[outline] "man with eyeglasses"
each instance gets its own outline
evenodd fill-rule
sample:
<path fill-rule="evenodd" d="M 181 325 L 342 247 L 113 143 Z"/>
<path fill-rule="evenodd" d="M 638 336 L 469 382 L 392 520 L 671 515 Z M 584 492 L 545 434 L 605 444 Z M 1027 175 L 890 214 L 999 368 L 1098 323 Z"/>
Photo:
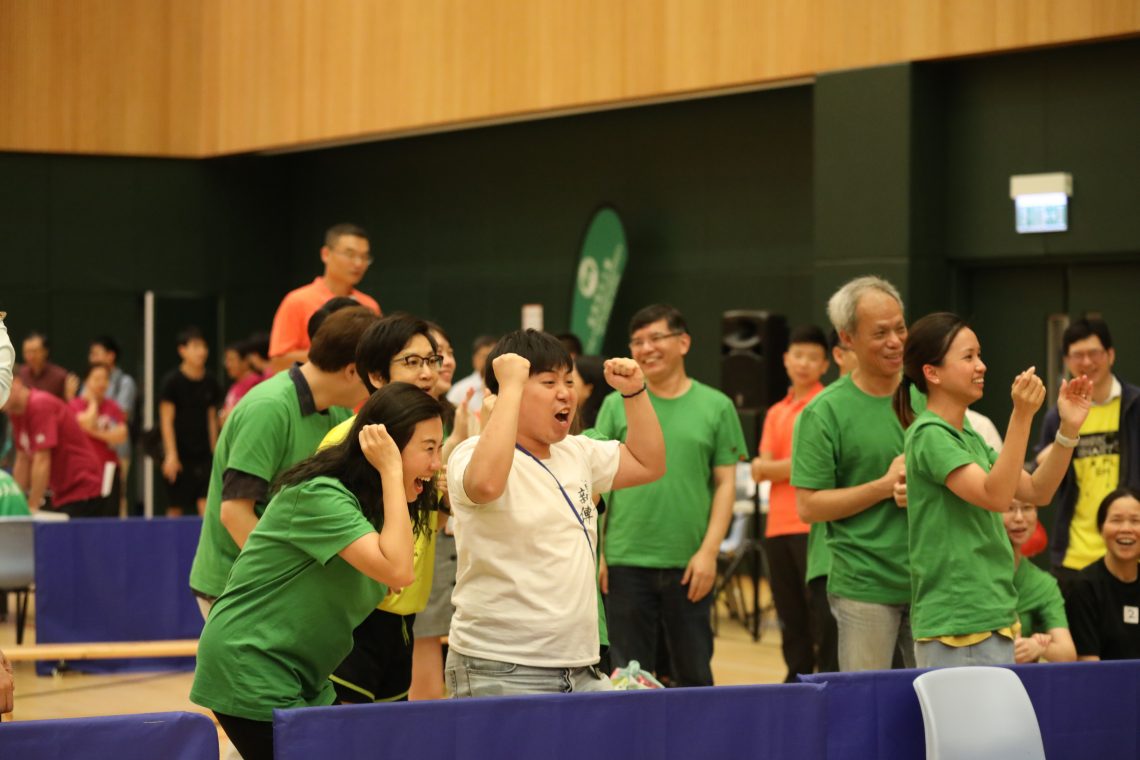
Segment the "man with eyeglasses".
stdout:
<path fill-rule="evenodd" d="M 741 425 L 732 401 L 723 393 L 687 376 L 684 361 L 692 343 L 683 315 L 671 305 L 652 305 L 637 312 L 630 322 L 631 354 L 646 378 L 648 394 L 663 431 L 666 447 L 666 475 L 653 483 L 609 494 L 599 581 L 607 597 L 607 621 L 612 665 L 623 668 L 633 659 L 648 667 L 671 661 L 670 676 L 676 686 L 712 686 L 711 658 L 712 654 L 711 606 L 719 549 L 732 517 L 736 463 L 748 456 Z M 622 396 L 614 393 L 604 400 L 591 435 L 624 441 L 628 429 Z M 668 653 L 657 651 L 659 627 L 663 627 Z"/>
<path fill-rule="evenodd" d="M 437 521 L 433 513 L 427 534 L 417 534 L 415 538 L 414 561 L 415 581 L 403 590 L 391 592 L 353 632 L 353 649 L 330 677 L 340 703 L 349 704 L 406 701 L 411 682 L 415 616 L 425 608 L 432 587 Z M 389 383 L 402 382 L 415 385 L 428 394 L 434 388 L 443 359 L 427 322 L 409 314 L 398 312 L 376 321 L 361 337 L 356 353 L 356 372 L 370 393 Z M 340 443 L 349 433 L 355 420 L 355 415 L 329 431 L 320 444 L 321 449 Z"/>
<path fill-rule="evenodd" d="M 1075 320 L 1062 335 L 1062 355 L 1071 376 L 1087 375 L 1093 382 L 1092 408 L 1076 439 L 1060 440 L 1058 408 L 1052 407 L 1045 417 L 1038 446 L 1037 462 L 1041 461 L 1054 443 L 1076 447 L 1069 469 L 1055 496 L 1056 518 L 1051 543 L 1053 569 L 1064 591 L 1081 569 L 1104 556 L 1105 546 L 1096 522 L 1098 506 L 1106 495 L 1119 487 L 1140 487 L 1140 389 L 1133 385 L 1121 382 L 1111 371 L 1116 357 L 1108 325 L 1099 318 Z"/>
<path fill-rule="evenodd" d="M 350 297 L 379 316 L 381 311 L 377 301 L 355 288 L 372 263 L 368 235 L 362 228 L 353 224 L 343 223 L 329 228 L 325 235 L 325 242 L 319 253 L 325 270 L 309 284 L 293 290 L 284 297 L 274 317 L 270 338 L 270 371 L 277 372 L 287 368 L 296 362 L 306 362 L 310 341 L 307 329 L 309 319 L 320 307 L 336 296 Z"/>

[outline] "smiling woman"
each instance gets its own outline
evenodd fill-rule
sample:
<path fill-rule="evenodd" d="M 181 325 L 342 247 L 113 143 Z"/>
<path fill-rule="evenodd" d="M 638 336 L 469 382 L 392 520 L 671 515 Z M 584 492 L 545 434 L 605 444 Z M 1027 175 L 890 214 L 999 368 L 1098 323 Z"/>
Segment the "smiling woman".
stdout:
<path fill-rule="evenodd" d="M 1137 563 L 1140 558 L 1140 492 L 1125 487 L 1111 492 L 1102 502 L 1098 511 L 1097 520 L 1106 548 L 1106 555 L 1081 571 L 1071 589 L 1067 601 L 1067 609 L 1079 660 L 1140 659 L 1140 582 Z"/>

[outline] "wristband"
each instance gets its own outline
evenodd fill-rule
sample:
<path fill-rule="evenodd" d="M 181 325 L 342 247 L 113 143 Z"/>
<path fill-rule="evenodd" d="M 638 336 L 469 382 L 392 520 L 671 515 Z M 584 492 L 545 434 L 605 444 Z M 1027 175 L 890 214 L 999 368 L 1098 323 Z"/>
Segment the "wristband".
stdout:
<path fill-rule="evenodd" d="M 621 394 L 623 399 L 629 399 L 635 397 L 639 395 L 647 390 L 647 384 L 643 384 L 642 388 L 630 394 Z"/>
<path fill-rule="evenodd" d="M 1068 437 L 1064 435 L 1058 430 L 1055 436 L 1054 442 L 1058 445 L 1065 448 L 1072 449 L 1078 445 L 1080 437 Z"/>

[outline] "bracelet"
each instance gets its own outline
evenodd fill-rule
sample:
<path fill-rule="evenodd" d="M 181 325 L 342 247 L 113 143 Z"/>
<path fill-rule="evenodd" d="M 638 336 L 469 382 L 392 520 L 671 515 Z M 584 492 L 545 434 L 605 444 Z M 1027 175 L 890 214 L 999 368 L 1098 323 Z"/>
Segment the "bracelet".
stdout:
<path fill-rule="evenodd" d="M 623 399 L 629 399 L 635 397 L 639 395 L 647 390 L 647 384 L 643 383 L 642 388 L 630 394 L 621 394 Z"/>
<path fill-rule="evenodd" d="M 1065 448 L 1073 449 L 1078 445 L 1080 437 L 1068 437 L 1064 435 L 1058 430 L 1054 438 L 1055 443 Z"/>

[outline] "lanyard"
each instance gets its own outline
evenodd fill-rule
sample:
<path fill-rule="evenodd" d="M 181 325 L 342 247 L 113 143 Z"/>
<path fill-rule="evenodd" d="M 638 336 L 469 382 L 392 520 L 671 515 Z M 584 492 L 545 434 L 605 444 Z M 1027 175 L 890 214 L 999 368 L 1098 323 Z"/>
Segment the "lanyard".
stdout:
<path fill-rule="evenodd" d="M 565 501 L 582 529 L 590 550 L 591 556 L 596 561 L 596 555 L 593 548 L 592 543 L 583 519 L 557 477 L 545 464 L 525 448 L 516 443 L 516 448 L 528 456 L 533 460 L 554 479 L 557 486 Z"/>

